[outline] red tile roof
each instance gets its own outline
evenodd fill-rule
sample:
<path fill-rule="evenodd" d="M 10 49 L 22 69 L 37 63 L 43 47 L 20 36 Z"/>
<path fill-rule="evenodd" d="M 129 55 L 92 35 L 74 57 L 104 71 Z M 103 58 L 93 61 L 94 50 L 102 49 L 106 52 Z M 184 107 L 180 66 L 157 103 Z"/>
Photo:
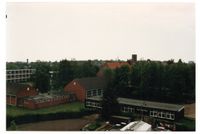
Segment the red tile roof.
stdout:
<path fill-rule="evenodd" d="M 104 66 L 107 67 L 111 69 L 115 69 L 120 67 L 124 65 L 128 65 L 129 67 L 129 63 L 125 62 L 107 62 L 107 64 L 106 62 Z"/>

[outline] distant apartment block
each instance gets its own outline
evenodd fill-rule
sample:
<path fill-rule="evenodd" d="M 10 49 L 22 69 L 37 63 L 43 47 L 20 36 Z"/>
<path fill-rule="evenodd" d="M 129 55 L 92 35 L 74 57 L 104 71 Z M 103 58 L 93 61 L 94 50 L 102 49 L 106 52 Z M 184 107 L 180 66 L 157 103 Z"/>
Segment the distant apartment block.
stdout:
<path fill-rule="evenodd" d="M 25 82 L 29 80 L 31 76 L 31 75 L 35 73 L 36 69 L 17 69 L 13 70 L 7 70 L 6 73 L 6 78 L 7 82 L 12 83 Z"/>

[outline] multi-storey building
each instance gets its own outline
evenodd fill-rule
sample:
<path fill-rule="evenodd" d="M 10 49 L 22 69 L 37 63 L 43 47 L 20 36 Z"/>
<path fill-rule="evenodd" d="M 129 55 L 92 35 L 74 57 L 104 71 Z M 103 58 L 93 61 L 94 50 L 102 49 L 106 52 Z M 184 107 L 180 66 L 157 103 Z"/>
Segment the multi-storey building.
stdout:
<path fill-rule="evenodd" d="M 28 81 L 33 73 L 35 73 L 36 69 L 16 69 L 14 70 L 7 70 L 6 73 L 6 79 L 8 83 L 13 83 L 24 82 Z"/>

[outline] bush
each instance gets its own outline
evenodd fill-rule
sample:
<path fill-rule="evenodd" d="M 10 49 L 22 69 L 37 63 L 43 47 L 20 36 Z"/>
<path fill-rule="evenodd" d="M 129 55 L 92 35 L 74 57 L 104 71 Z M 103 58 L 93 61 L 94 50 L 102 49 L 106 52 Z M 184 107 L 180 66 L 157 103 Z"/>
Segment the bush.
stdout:
<path fill-rule="evenodd" d="M 195 120 L 190 119 L 188 118 L 184 118 L 182 119 L 176 123 L 176 130 L 179 131 L 195 131 Z"/>
<path fill-rule="evenodd" d="M 100 122 L 94 122 L 96 123 L 91 123 L 88 127 L 87 129 L 90 131 L 96 130 L 97 128 L 101 126 Z"/>
<path fill-rule="evenodd" d="M 21 124 L 35 122 L 44 121 L 53 120 L 66 119 L 79 118 L 86 115 L 89 115 L 95 112 L 96 111 L 93 111 L 84 109 L 77 112 L 59 112 L 55 113 L 39 114 L 29 114 L 18 116 L 14 116 L 16 117 L 10 116 L 8 114 L 7 119 L 7 124 L 6 122 L 7 128 L 10 127 L 11 127 L 11 122 L 14 120 L 16 124 Z"/>
<path fill-rule="evenodd" d="M 10 130 L 17 130 L 17 128 L 16 124 L 14 120 L 13 119 L 10 123 Z"/>

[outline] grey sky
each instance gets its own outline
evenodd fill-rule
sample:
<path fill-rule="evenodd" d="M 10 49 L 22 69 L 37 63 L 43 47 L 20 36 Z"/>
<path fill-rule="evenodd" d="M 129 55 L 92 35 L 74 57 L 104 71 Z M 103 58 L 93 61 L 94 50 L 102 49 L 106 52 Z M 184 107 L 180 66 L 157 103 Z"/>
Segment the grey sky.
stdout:
<path fill-rule="evenodd" d="M 194 4 L 190 3 L 125 3 L 103 3 L 78 4 L 60 3 L 8 3 L 7 8 L 7 12 L 8 16 L 7 21 L 7 61 L 24 61 L 28 58 L 30 61 L 41 60 L 60 60 L 65 58 L 69 59 L 74 58 L 78 60 L 97 59 L 115 59 L 117 58 L 125 60 L 130 58 L 132 53 L 137 54 L 139 59 L 143 58 L 155 60 L 181 59 L 185 61 L 195 60 L 195 27 Z"/>

